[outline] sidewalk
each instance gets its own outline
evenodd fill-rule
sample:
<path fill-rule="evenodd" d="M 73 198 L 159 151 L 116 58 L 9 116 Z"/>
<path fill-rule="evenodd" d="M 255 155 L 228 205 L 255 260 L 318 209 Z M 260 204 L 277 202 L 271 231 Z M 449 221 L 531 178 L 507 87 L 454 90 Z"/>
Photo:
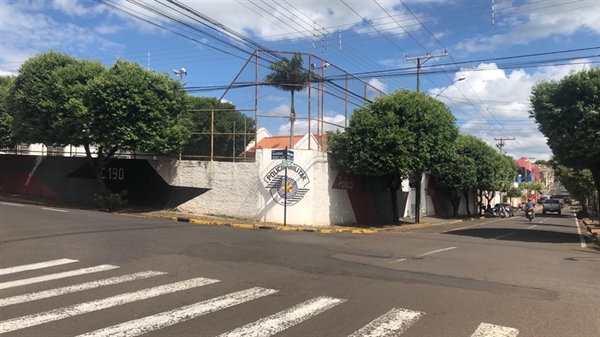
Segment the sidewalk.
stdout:
<path fill-rule="evenodd" d="M 238 219 L 230 217 L 187 213 L 186 212 L 162 210 L 153 211 L 130 208 L 126 208 L 113 213 L 120 215 L 162 219 L 208 226 L 226 226 L 247 229 L 266 229 L 284 231 L 297 231 L 302 232 L 331 233 L 371 234 L 385 232 L 400 232 L 408 230 L 461 222 L 475 220 L 482 218 L 478 216 L 461 219 L 448 219 L 432 217 L 422 217 L 421 223 L 415 224 L 412 218 L 402 218 L 399 224 L 367 225 L 352 224 L 320 227 L 305 225 L 290 225 L 284 226 L 279 223 L 267 223 L 244 219 Z M 3 193 L 0 193 L 0 201 L 45 206 L 92 210 L 99 210 L 96 206 L 69 201 Z"/>
<path fill-rule="evenodd" d="M 290 225 L 284 226 L 278 223 L 272 223 L 258 222 L 250 220 L 229 218 L 172 211 L 157 211 L 136 213 L 126 210 L 117 213 L 125 215 L 164 219 L 201 225 L 214 226 L 225 226 L 248 229 L 266 229 L 284 231 L 299 231 L 304 232 L 327 233 L 371 234 L 385 232 L 399 232 L 407 230 L 441 225 L 451 223 L 456 223 L 475 219 L 443 219 L 432 217 L 423 217 L 421 223 L 415 224 L 413 219 L 402 219 L 398 225 L 390 225 L 373 226 L 353 224 L 321 227 L 303 225 Z"/>

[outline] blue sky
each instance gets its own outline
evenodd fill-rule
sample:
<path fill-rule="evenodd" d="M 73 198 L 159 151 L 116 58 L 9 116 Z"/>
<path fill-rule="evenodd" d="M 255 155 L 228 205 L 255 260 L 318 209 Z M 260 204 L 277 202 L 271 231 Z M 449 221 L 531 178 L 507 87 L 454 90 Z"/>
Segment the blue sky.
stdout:
<path fill-rule="evenodd" d="M 81 58 L 95 59 L 109 66 L 118 58 L 137 62 L 155 71 L 172 73 L 173 69 L 185 68 L 187 88 L 216 88 L 193 94 L 220 97 L 239 72 L 241 80 L 253 80 L 251 70 L 241 70 L 255 47 L 278 51 L 311 53 L 335 66 L 338 75 L 343 70 L 388 93 L 401 88 L 416 89 L 416 63 L 405 58 L 448 52 L 448 56 L 431 59 L 424 63 L 420 89 L 445 102 L 455 115 L 462 132 L 479 136 L 491 145 L 496 143 L 495 138 L 516 138 L 506 142 L 505 151 L 516 158 L 523 156 L 548 160 L 550 151 L 533 121 L 528 118 L 528 98 L 532 85 L 541 80 L 559 79 L 571 71 L 598 65 L 600 52 L 600 0 L 527 1 L 477 0 L 468 1 L 424 0 L 385 1 L 379 0 L 298 1 L 294 0 L 154 1 L 120 0 L 16 1 L 0 0 L 0 74 L 16 74 L 23 61 L 33 55 L 53 49 Z M 262 96 L 268 103 L 261 106 L 261 113 L 283 114 L 290 109 L 286 94 L 273 89 Z M 239 92 L 224 97 L 240 106 L 252 101 L 250 93 Z M 343 126 L 345 115 L 326 106 L 325 119 Z M 270 120 L 270 129 L 286 132 L 286 119 Z M 328 69 L 326 76 L 336 73 Z"/>

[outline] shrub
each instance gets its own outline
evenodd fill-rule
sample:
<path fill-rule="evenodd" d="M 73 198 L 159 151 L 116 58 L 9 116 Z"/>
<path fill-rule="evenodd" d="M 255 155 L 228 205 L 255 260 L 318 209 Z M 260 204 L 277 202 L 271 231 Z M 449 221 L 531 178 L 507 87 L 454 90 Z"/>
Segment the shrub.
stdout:
<path fill-rule="evenodd" d="M 95 200 L 99 205 L 103 211 L 112 212 L 118 209 L 123 206 L 125 202 L 120 194 L 116 193 L 112 193 L 108 196 L 95 195 Z"/>
<path fill-rule="evenodd" d="M 583 210 L 578 210 L 580 211 L 577 211 L 576 215 L 577 219 L 581 219 L 590 217 L 588 212 Z"/>

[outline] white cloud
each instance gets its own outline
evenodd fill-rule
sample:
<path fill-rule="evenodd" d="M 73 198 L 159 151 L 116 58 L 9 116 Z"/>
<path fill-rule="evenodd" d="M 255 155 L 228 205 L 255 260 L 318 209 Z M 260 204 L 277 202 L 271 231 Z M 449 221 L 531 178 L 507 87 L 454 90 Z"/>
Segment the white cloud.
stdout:
<path fill-rule="evenodd" d="M 96 27 L 95 26 L 95 31 L 100 34 L 108 35 L 109 34 L 113 34 L 121 30 L 122 28 L 121 26 L 117 25 L 101 25 Z"/>
<path fill-rule="evenodd" d="M 84 53 L 89 50 L 90 52 L 105 51 L 117 52 L 125 48 L 99 36 L 89 29 L 71 23 L 57 22 L 43 12 L 44 8 L 40 8 L 40 4 L 33 6 L 26 6 L 20 3 L 3 3 L 0 13 L 0 34 L 2 35 L 0 61 L 4 70 L 16 72 L 22 63 L 31 56 L 51 50 L 59 50 L 69 53 Z"/>
<path fill-rule="evenodd" d="M 15 72 L 9 71 L 5 71 L 1 69 L 0 70 L 0 76 L 15 76 L 19 75 Z"/>
<path fill-rule="evenodd" d="M 329 131 L 342 130 L 345 124 L 345 116 L 338 114 L 330 117 L 326 116 L 324 117 L 323 130 L 324 132 Z M 303 119 L 303 120 L 297 119 L 294 124 L 294 135 L 303 135 L 308 133 L 308 129 L 309 125 L 307 120 Z M 274 136 L 289 135 L 291 125 L 289 121 L 288 122 L 279 126 L 276 132 L 272 132 Z M 318 121 L 313 120 L 310 125 L 311 133 L 316 135 L 317 131 L 320 127 Z"/>
<path fill-rule="evenodd" d="M 52 0 L 52 8 L 59 10 L 68 15 L 72 17 L 91 15 L 97 14 L 103 11 L 105 7 L 95 6 L 90 6 L 86 7 L 82 5 L 76 0 Z"/>
<path fill-rule="evenodd" d="M 551 150 L 546 144 L 546 139 L 537 129 L 537 124 L 529 116 L 529 98 L 532 86 L 541 80 L 559 80 L 573 70 L 581 70 L 586 66 L 587 60 L 577 60 L 572 63 L 585 63 L 540 68 L 530 75 L 523 70 L 514 70 L 509 72 L 499 68 L 494 64 L 481 64 L 475 68 L 462 70 L 456 74 L 455 79 L 465 76 L 466 80 L 453 83 L 444 90 L 444 87 L 428 91 L 433 97 L 443 90 L 442 94 L 437 98 L 445 103 L 454 112 L 463 133 L 476 135 L 491 145 L 497 144 L 496 138 L 516 138 L 516 140 L 506 142 L 505 150 L 514 157 L 531 156 L 541 159 L 548 159 L 551 154 Z"/>
<path fill-rule="evenodd" d="M 471 52 L 495 50 L 503 46 L 518 44 L 525 45 L 533 41 L 557 35 L 569 36 L 578 31 L 585 31 L 595 34 L 600 34 L 600 2 L 594 1 L 577 1 L 551 6 L 542 1 L 534 11 L 530 3 L 513 9 L 514 13 L 499 22 L 498 27 L 504 32 L 489 36 L 480 36 L 463 40 L 457 44 L 456 49 Z M 519 10 L 525 13 L 519 14 Z"/>

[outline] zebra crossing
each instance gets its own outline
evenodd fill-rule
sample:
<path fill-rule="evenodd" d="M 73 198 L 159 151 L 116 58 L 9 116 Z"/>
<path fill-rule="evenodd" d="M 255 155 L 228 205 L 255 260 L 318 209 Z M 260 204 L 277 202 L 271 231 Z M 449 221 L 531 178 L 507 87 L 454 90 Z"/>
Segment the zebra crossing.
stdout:
<path fill-rule="evenodd" d="M 278 290 L 259 287 L 253 287 L 187 305 L 174 309 L 131 320 L 78 335 L 78 337 L 105 336 L 139 336 L 235 306 L 249 305 L 252 301 L 278 293 Z M 119 294 L 86 302 L 56 308 L 0 321 L 0 335 L 85 314 L 113 308 L 130 303 L 185 291 L 221 282 L 217 279 L 198 277 Z M 97 275 L 104 271 L 115 270 L 120 267 L 106 264 L 14 280 L 0 283 L 0 308 L 71 294 L 118 284 L 164 276 L 169 273 L 150 270 L 29 293 L 6 297 L 2 294 L 3 290 L 50 281 L 91 274 Z M 289 308 L 221 334 L 217 337 L 265 337 L 274 335 L 299 324 L 340 305 L 350 305 L 346 299 L 324 296 L 320 296 L 295 305 Z M 350 337 L 377 337 L 400 336 L 427 315 L 423 312 L 400 308 L 393 308 L 351 334 Z M 64 258 L 55 260 L 10 267 L 0 269 L 0 276 L 16 274 L 29 271 L 41 270 L 45 271 L 52 267 L 76 264 L 78 260 Z M 481 322 L 471 337 L 516 337 L 519 333 L 518 329 Z"/>

